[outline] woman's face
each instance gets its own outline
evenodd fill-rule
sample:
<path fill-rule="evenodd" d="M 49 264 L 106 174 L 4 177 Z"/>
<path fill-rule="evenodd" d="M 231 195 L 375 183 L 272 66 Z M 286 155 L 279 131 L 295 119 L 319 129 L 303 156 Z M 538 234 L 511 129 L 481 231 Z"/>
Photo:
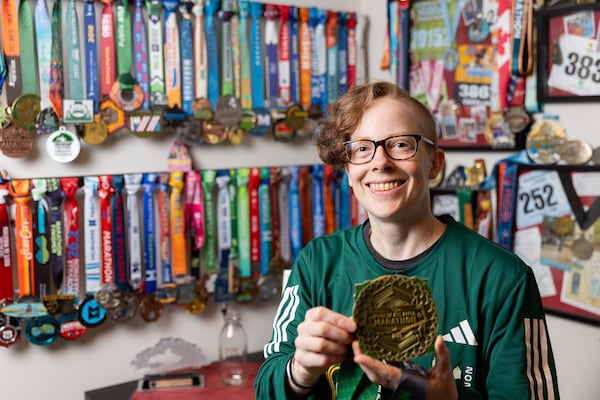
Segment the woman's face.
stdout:
<path fill-rule="evenodd" d="M 387 155 L 381 145 L 377 147 L 373 159 L 369 162 L 361 165 L 347 164 L 346 168 L 350 185 L 357 199 L 368 212 L 370 219 L 391 220 L 400 220 L 417 219 L 426 213 L 430 213 L 429 190 L 429 180 L 435 177 L 444 159 L 441 150 L 432 151 L 432 146 L 421 140 L 418 145 L 418 150 L 413 158 L 405 160 L 394 160 Z M 424 135 L 433 140 L 435 139 L 423 131 L 422 124 L 418 119 L 418 114 L 407 104 L 389 97 L 383 97 L 375 100 L 366 110 L 357 128 L 350 136 L 350 140 L 368 139 L 373 140 L 382 140 L 392 136 L 403 135 Z"/>

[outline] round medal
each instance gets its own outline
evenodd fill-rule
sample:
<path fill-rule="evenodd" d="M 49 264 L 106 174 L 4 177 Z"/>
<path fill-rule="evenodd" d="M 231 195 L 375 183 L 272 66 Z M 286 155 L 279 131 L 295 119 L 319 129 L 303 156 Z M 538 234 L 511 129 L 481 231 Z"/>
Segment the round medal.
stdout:
<path fill-rule="evenodd" d="M 269 111 L 265 108 L 258 108 L 254 110 L 256 118 L 256 123 L 255 127 L 250 130 L 249 133 L 254 136 L 265 136 L 273 131 L 273 123 L 271 115 Z"/>
<path fill-rule="evenodd" d="M 469 26 L 468 32 L 468 36 L 471 41 L 477 43 L 483 42 L 490 34 L 490 26 L 488 22 L 483 20 L 477 20 Z"/>
<path fill-rule="evenodd" d="M 308 117 L 308 112 L 304 110 L 301 106 L 297 104 L 292 104 L 286 111 L 286 116 L 285 121 L 287 125 L 295 130 L 304 128 L 305 121 Z"/>
<path fill-rule="evenodd" d="M 20 127 L 27 130 L 32 130 L 36 128 L 37 118 L 41 110 L 40 97 L 35 94 L 24 94 L 16 99 L 13 103 L 12 108 L 12 116 L 16 124 Z"/>
<path fill-rule="evenodd" d="M 578 259 L 583 261 L 588 260 L 593 256 L 594 248 L 593 244 L 589 241 L 582 237 L 581 237 L 573 241 L 571 248 L 573 255 Z"/>
<path fill-rule="evenodd" d="M 177 302 L 177 296 L 178 292 L 177 287 L 174 283 L 165 283 L 160 285 L 156 293 L 156 297 L 161 304 L 171 304 Z"/>
<path fill-rule="evenodd" d="M 80 338 L 87 330 L 86 326 L 79 321 L 76 313 L 74 312 L 62 315 L 59 320 L 60 328 L 59 334 L 61 338 L 68 340 L 72 340 Z"/>
<path fill-rule="evenodd" d="M 437 333 L 438 325 L 437 309 L 426 280 L 398 275 L 386 275 L 364 283 L 363 287 L 358 287 L 353 312 L 353 317 L 357 325 L 356 335 L 361 345 L 365 348 L 367 353 L 379 359 L 389 362 L 397 362 L 406 361 L 424 354 L 431 349 Z"/>
<path fill-rule="evenodd" d="M 122 293 L 118 287 L 115 283 L 104 283 L 98 291 L 96 292 L 95 297 L 98 302 L 100 306 L 107 310 L 117 307 L 121 301 Z"/>
<path fill-rule="evenodd" d="M 242 143 L 244 136 L 244 130 L 240 127 L 230 127 L 232 128 L 228 128 L 227 133 L 228 138 L 231 143 L 235 145 Z"/>
<path fill-rule="evenodd" d="M 276 297 L 280 292 L 281 285 L 282 283 L 280 274 L 270 273 L 266 275 L 261 277 L 258 282 L 258 294 L 261 300 L 268 301 Z"/>
<path fill-rule="evenodd" d="M 146 322 L 153 322 L 157 320 L 162 314 L 163 304 L 158 301 L 155 294 L 151 293 L 144 296 L 139 306 L 139 312 L 142 319 Z"/>
<path fill-rule="evenodd" d="M 116 132 L 124 127 L 125 127 L 125 115 L 122 109 L 118 107 L 112 100 L 106 100 L 101 103 L 100 108 L 100 113 L 107 127 L 108 133 L 111 134 Z"/>
<path fill-rule="evenodd" d="M 259 288 L 256 283 L 252 277 L 245 277 L 240 279 L 239 289 L 236 295 L 236 301 L 240 303 L 249 303 L 253 302 L 259 292 Z"/>
<path fill-rule="evenodd" d="M 527 153 L 530 159 L 537 164 L 549 165 L 557 162 L 560 158 L 558 151 L 558 147 L 566 138 L 566 133 L 563 127 L 555 120 L 545 119 L 534 124 L 530 131 L 526 141 L 526 147 Z"/>
<path fill-rule="evenodd" d="M 590 161 L 595 165 L 600 165 L 600 146 L 593 149 L 592 156 Z"/>
<path fill-rule="evenodd" d="M 242 118 L 242 113 L 241 106 L 238 99 L 233 96 L 223 96 L 218 99 L 216 108 L 215 117 L 218 120 L 227 127 L 238 127 Z"/>
<path fill-rule="evenodd" d="M 531 121 L 531 117 L 530 116 L 523 107 L 510 107 L 506 113 L 504 119 L 508 125 L 511 132 L 516 134 L 524 131 L 529 125 Z"/>
<path fill-rule="evenodd" d="M 28 341 L 36 345 L 47 345 L 55 341 L 59 334 L 60 328 L 58 321 L 54 317 L 46 315 L 41 317 L 35 318 L 28 322 L 25 329 L 25 334 Z"/>
<path fill-rule="evenodd" d="M 92 123 L 83 124 L 82 140 L 86 143 L 90 145 L 95 145 L 100 144 L 106 140 L 108 136 L 108 128 L 105 122 L 99 113 L 94 116 L 94 122 Z"/>
<path fill-rule="evenodd" d="M 195 118 L 204 120 L 208 120 L 212 119 L 214 114 L 213 111 L 212 106 L 209 100 L 205 98 L 200 98 L 193 101 L 191 106 Z"/>
<path fill-rule="evenodd" d="M 227 131 L 224 125 L 220 121 L 214 120 L 209 121 L 203 121 L 202 128 L 202 139 L 206 142 L 212 144 L 216 144 L 224 142 L 227 137 Z"/>
<path fill-rule="evenodd" d="M 591 160 L 593 152 L 592 146 L 587 142 L 580 140 L 566 140 L 559 145 L 557 149 L 561 160 L 565 162 L 568 165 L 581 165 L 585 164 Z"/>
<path fill-rule="evenodd" d="M 256 125 L 256 113 L 252 110 L 248 109 L 244 109 L 242 113 L 242 118 L 240 122 L 240 128 L 247 132 L 253 129 Z"/>
<path fill-rule="evenodd" d="M 31 151 L 33 147 L 33 141 L 29 132 L 15 124 L 10 124 L 9 126 L 1 130 L 0 131 L 0 149 L 5 156 L 11 158 L 21 158 L 27 156 Z"/>
<path fill-rule="evenodd" d="M 144 101 L 145 95 L 140 85 L 136 83 L 132 84 L 135 80 L 131 75 L 127 74 L 119 77 L 112 87 L 109 95 L 114 104 L 122 110 L 126 112 L 134 111 L 140 108 Z M 127 82 L 127 84 L 121 83 L 123 82 Z"/>
<path fill-rule="evenodd" d="M 139 303 L 139 298 L 133 293 L 129 291 L 124 291 L 121 300 L 117 306 L 108 310 L 108 314 L 113 321 L 118 322 L 124 322 L 129 320 L 133 318 L 136 314 L 138 309 Z"/>
<path fill-rule="evenodd" d="M 447 71 L 454 71 L 458 65 L 459 61 L 459 56 L 456 50 L 454 49 L 448 49 L 444 54 L 443 58 L 444 66 Z"/>
<path fill-rule="evenodd" d="M 0 313 L 0 346 L 8 347 L 18 342 L 20 338 L 20 329 L 19 320 L 16 318 L 4 315 L 5 314 Z"/>
<path fill-rule="evenodd" d="M 81 148 L 81 144 L 78 136 L 68 130 L 63 125 L 60 128 L 49 136 L 46 142 L 46 150 L 49 156 L 55 161 L 61 163 L 68 163 L 74 160 L 79 155 Z"/>
<path fill-rule="evenodd" d="M 105 320 L 106 316 L 106 311 L 97 301 L 93 296 L 87 296 L 78 308 L 78 319 L 84 326 L 89 327 L 94 327 L 99 325 Z"/>
<path fill-rule="evenodd" d="M 0 130 L 4 129 L 10 125 L 12 121 L 10 117 L 10 110 L 6 107 L 5 107 L 0 104 Z"/>
<path fill-rule="evenodd" d="M 49 134 L 57 130 L 60 126 L 60 121 L 58 116 L 55 112 L 53 108 L 50 107 L 45 109 L 41 110 L 37 117 L 36 127 L 38 134 Z"/>

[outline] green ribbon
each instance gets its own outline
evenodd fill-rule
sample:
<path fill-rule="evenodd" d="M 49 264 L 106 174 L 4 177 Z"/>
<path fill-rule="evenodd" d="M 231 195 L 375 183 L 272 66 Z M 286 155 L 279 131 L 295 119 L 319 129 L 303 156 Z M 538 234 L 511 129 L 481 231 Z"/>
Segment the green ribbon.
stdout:
<path fill-rule="evenodd" d="M 204 260 L 205 272 L 210 275 L 217 272 L 218 267 L 217 263 L 216 242 L 215 200 L 214 202 L 213 191 L 216 179 L 216 170 L 202 170 L 201 172 L 205 211 L 205 229 Z"/>
<path fill-rule="evenodd" d="M 18 11 L 19 26 L 21 67 L 22 87 L 22 93 L 27 94 L 37 94 L 37 74 L 35 58 L 34 31 L 31 8 L 28 0 L 21 0 Z"/>
<path fill-rule="evenodd" d="M 131 73 L 132 63 L 132 48 L 131 25 L 131 19 L 127 7 L 127 0 L 123 0 L 116 8 L 116 32 L 117 56 L 118 80 L 121 85 L 121 90 L 132 90 L 134 86 L 137 82 Z"/>
<path fill-rule="evenodd" d="M 238 242 L 240 263 L 240 277 L 245 278 L 251 276 L 250 234 L 249 196 L 248 185 L 250 172 L 250 168 L 240 168 L 237 173 L 237 179 L 238 199 L 237 203 L 238 223 Z"/>
<path fill-rule="evenodd" d="M 82 61 L 80 43 L 80 36 L 77 10 L 75 4 L 75 0 L 69 0 L 67 7 L 67 41 L 69 49 L 68 50 L 68 78 L 70 90 L 70 97 L 73 99 L 84 99 Z M 26 0 L 22 0 L 22 3 L 27 1 Z"/>

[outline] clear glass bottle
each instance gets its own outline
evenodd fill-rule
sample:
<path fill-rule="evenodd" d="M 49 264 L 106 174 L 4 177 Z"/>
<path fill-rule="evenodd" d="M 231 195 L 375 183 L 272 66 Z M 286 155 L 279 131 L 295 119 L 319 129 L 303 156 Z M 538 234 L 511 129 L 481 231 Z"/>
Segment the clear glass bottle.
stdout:
<path fill-rule="evenodd" d="M 229 310 L 224 314 L 225 322 L 220 334 L 219 343 L 219 371 L 221 383 L 226 386 L 241 386 L 245 384 L 247 380 L 247 336 L 241 322 L 241 317 L 238 311 L 234 310 Z"/>

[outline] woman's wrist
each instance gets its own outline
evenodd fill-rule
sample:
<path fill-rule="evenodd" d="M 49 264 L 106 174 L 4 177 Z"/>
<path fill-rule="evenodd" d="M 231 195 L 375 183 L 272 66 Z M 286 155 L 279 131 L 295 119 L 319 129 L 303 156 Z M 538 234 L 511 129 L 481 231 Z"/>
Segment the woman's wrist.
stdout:
<path fill-rule="evenodd" d="M 295 359 L 293 355 L 288 361 L 286 365 L 286 374 L 287 380 L 292 389 L 295 391 L 303 392 L 307 393 L 311 391 L 316 385 L 319 379 L 313 383 L 307 385 L 302 382 L 298 382 L 295 377 L 293 373 Z"/>

